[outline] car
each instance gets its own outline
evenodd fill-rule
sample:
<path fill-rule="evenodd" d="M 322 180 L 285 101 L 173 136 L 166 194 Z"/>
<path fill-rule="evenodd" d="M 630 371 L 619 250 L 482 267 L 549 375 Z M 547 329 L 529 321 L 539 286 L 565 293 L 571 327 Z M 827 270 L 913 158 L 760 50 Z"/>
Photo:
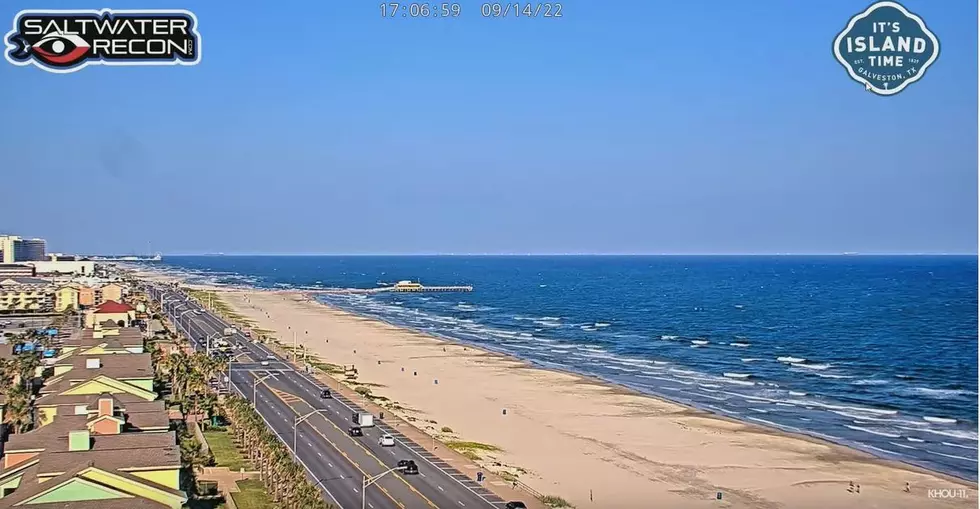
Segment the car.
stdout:
<path fill-rule="evenodd" d="M 261 367 L 262 366 L 269 366 L 269 361 L 265 360 L 264 360 L 260 362 Z"/>
<path fill-rule="evenodd" d="M 353 437 L 358 436 L 363 436 L 363 432 L 361 428 L 356 426 L 353 426 L 348 429 L 348 434 Z"/>
<path fill-rule="evenodd" d="M 320 394 L 321 399 L 329 399 L 332 397 L 331 392 L 329 389 L 323 389 Z"/>
<path fill-rule="evenodd" d="M 395 446 L 395 440 L 391 435 L 385 434 L 380 437 L 379 441 L 379 445 L 383 447 L 391 447 Z"/>
<path fill-rule="evenodd" d="M 267 358 L 269 360 L 275 360 L 275 356 L 273 355 L 268 355 Z"/>
<path fill-rule="evenodd" d="M 510 501 L 512 502 L 508 502 L 505 506 L 505 509 L 527 509 L 527 507 L 523 502 L 517 501 Z"/>
<path fill-rule="evenodd" d="M 418 474 L 418 468 L 415 462 L 412 460 L 403 459 L 398 462 L 397 466 L 402 469 L 402 473 L 409 475 L 414 475 Z"/>

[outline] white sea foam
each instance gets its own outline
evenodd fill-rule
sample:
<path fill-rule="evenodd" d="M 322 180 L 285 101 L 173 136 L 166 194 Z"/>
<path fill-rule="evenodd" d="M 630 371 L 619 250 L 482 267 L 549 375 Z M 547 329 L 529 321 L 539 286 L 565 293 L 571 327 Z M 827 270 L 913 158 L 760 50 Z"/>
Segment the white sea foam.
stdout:
<path fill-rule="evenodd" d="M 806 396 L 807 394 L 806 392 L 790 391 L 789 390 L 789 394 L 795 396 Z"/>
<path fill-rule="evenodd" d="M 831 374 L 815 372 L 817 373 L 813 373 L 818 376 L 823 378 L 838 379 L 848 379 L 853 378 L 853 376 L 847 375 Z"/>
<path fill-rule="evenodd" d="M 679 337 L 675 335 L 664 335 L 660 336 L 661 341 L 662 340 L 675 340 L 679 339 Z"/>
<path fill-rule="evenodd" d="M 694 345 L 705 345 L 709 344 L 709 341 L 705 340 L 693 340 L 690 342 Z"/>
<path fill-rule="evenodd" d="M 771 421 L 760 419 L 752 417 L 746 417 L 747 419 L 762 423 L 770 426 L 782 429 L 798 432 L 802 432 L 801 428 L 798 428 L 786 425 L 779 424 Z"/>
<path fill-rule="evenodd" d="M 752 376 L 751 374 L 724 372 L 724 376 L 729 378 L 744 379 L 748 378 Z"/>
<path fill-rule="evenodd" d="M 729 410 L 713 405 L 704 405 L 707 407 L 727 414 L 732 415 L 742 415 L 737 412 Z"/>
<path fill-rule="evenodd" d="M 904 456 L 903 454 L 898 452 L 879 448 L 877 447 L 866 444 L 860 444 L 865 448 L 875 450 L 884 453 L 892 455 L 900 456 Z"/>
<path fill-rule="evenodd" d="M 654 363 L 654 364 L 659 365 L 666 365 L 670 363 L 667 361 L 659 361 L 655 360 Z"/>
<path fill-rule="evenodd" d="M 972 431 L 953 429 L 943 429 L 945 430 L 925 428 L 917 431 L 920 431 L 932 434 L 967 440 L 974 442 L 977 442 L 978 436 L 976 431 Z"/>
<path fill-rule="evenodd" d="M 791 363 L 791 366 L 798 368 L 801 368 L 817 370 L 826 370 L 832 366 L 829 364 L 818 364 L 796 363 Z"/>
<path fill-rule="evenodd" d="M 743 380 L 733 379 L 725 379 L 724 382 L 731 384 L 747 386 L 752 386 L 756 385 L 755 382 Z"/>
<path fill-rule="evenodd" d="M 917 443 L 921 443 L 925 442 L 925 440 L 913 437 L 905 437 L 907 441 Z"/>
<path fill-rule="evenodd" d="M 749 343 L 741 342 L 730 342 L 729 345 L 734 347 L 745 348 L 750 346 L 750 344 Z"/>
<path fill-rule="evenodd" d="M 889 442 L 889 444 L 902 448 L 907 449 L 917 450 L 918 448 L 908 445 L 895 442 Z"/>
<path fill-rule="evenodd" d="M 891 438 L 899 438 L 902 436 L 900 434 L 890 433 L 886 431 L 868 428 L 858 426 L 844 425 L 848 428 L 854 430 L 876 435 Z"/>
<path fill-rule="evenodd" d="M 784 356 L 782 357 L 777 357 L 777 361 L 781 362 L 794 364 L 797 363 L 802 363 L 807 360 L 803 358 L 799 358 L 788 356 Z"/>
<path fill-rule="evenodd" d="M 913 387 L 903 391 L 904 393 L 926 397 L 932 399 L 949 399 L 964 396 L 977 396 L 976 392 L 967 390 L 947 389 L 937 389 L 922 387 Z"/>
<path fill-rule="evenodd" d="M 755 358 L 741 358 L 741 361 L 746 363 L 760 361 L 758 360 L 762 360 L 763 359 Z"/>
<path fill-rule="evenodd" d="M 601 322 L 595 322 L 594 325 L 594 327 L 599 328 L 603 328 L 608 327 L 612 324 L 609 323 Z"/>
<path fill-rule="evenodd" d="M 977 458 L 973 458 L 954 455 L 942 453 L 926 449 L 925 452 L 935 455 L 956 459 L 977 463 L 978 462 Z"/>
<path fill-rule="evenodd" d="M 533 320 L 533 324 L 534 323 L 543 327 L 549 327 L 554 328 L 561 327 L 561 323 L 556 321 L 544 320 Z"/>
<path fill-rule="evenodd" d="M 761 409 L 750 407 L 748 407 L 749 410 L 760 413 L 769 413 L 768 410 Z"/>
<path fill-rule="evenodd" d="M 925 416 L 921 418 L 926 421 L 931 423 L 944 424 L 954 424 L 958 421 L 952 418 L 946 418 L 929 416 Z"/>
<path fill-rule="evenodd" d="M 703 383 L 698 385 L 700 386 L 698 387 L 705 388 L 716 389 L 721 388 L 721 386 L 716 384 Z"/>
<path fill-rule="evenodd" d="M 675 373 L 686 375 L 695 375 L 699 374 L 698 372 L 689 370 L 680 369 L 673 368 L 669 371 Z"/>
<path fill-rule="evenodd" d="M 941 442 L 941 444 L 946 446 L 965 449 L 977 451 L 977 448 L 976 444 L 970 445 L 956 444 L 948 442 Z"/>
<path fill-rule="evenodd" d="M 884 385 L 890 383 L 889 381 L 880 379 L 862 379 L 851 382 L 852 385 Z"/>

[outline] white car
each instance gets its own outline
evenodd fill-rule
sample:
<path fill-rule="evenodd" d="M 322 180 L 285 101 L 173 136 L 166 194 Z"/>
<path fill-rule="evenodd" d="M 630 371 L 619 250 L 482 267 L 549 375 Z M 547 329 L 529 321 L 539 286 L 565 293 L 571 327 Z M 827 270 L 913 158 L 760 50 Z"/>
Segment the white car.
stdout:
<path fill-rule="evenodd" d="M 391 447 L 395 446 L 395 442 L 394 438 L 390 435 L 385 434 L 380 437 L 379 441 L 379 445 L 386 447 Z"/>
<path fill-rule="evenodd" d="M 262 366 L 268 366 L 270 361 L 264 360 L 260 362 L 261 367 Z"/>

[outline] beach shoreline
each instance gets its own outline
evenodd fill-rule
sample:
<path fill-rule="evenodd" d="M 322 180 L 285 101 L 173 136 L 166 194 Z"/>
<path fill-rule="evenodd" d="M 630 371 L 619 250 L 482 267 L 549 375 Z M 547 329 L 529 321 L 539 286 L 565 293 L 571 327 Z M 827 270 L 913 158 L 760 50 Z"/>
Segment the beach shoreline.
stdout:
<path fill-rule="evenodd" d="M 297 340 L 329 363 L 358 365 L 363 381 L 383 386 L 373 390 L 452 428 L 458 440 L 477 440 L 504 448 L 487 459 L 529 471 L 520 480 L 542 492 L 558 494 L 581 508 L 594 503 L 592 491 L 600 491 L 605 507 L 636 507 L 638 497 L 669 501 L 671 507 L 715 507 L 714 492 L 724 492 L 726 507 L 746 507 L 948 507 L 976 506 L 976 486 L 968 480 L 887 459 L 817 438 L 750 423 L 650 395 L 595 377 L 539 365 L 505 354 L 449 338 L 410 329 L 327 305 L 304 292 L 187 284 L 192 287 L 219 291 L 230 306 L 262 328 L 275 331 L 288 346 L 292 329 L 305 331 Z M 411 383 L 385 366 L 399 363 L 412 365 L 411 370 L 440 377 L 438 383 Z M 486 407 L 492 402 L 499 408 L 511 406 L 510 431 L 498 429 L 504 417 L 491 416 Z M 966 498 L 928 499 L 927 489 L 959 490 Z M 484 423 L 472 422 L 459 407 L 478 403 Z M 492 381 L 511 389 L 482 385 L 461 390 L 468 377 Z M 861 495 L 846 491 L 852 479 L 863 486 Z M 563 453 L 554 454 L 534 442 L 551 442 Z M 565 417 L 577 403 L 588 416 Z M 315 327 L 317 339 L 327 335 L 329 343 L 320 344 L 306 334 Z M 913 486 L 912 493 L 904 493 L 905 481 Z M 423 430 L 444 439 L 436 429 Z M 541 460 L 552 454 L 560 459 Z M 352 347 L 346 353 L 336 347 Z"/>

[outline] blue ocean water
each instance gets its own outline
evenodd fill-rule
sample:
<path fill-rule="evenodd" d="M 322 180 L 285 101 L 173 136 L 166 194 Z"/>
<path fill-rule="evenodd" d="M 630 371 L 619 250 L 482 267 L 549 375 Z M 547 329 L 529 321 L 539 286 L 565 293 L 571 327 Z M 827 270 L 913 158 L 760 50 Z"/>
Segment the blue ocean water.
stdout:
<path fill-rule="evenodd" d="M 471 284 L 473 293 L 422 294 L 322 295 L 322 301 L 350 311 L 522 357 L 543 366 L 576 371 L 735 418 L 844 443 L 882 457 L 908 462 L 968 479 L 977 480 L 978 350 L 978 270 L 976 257 L 638 257 L 328 257 L 166 257 L 162 265 L 212 283 L 274 288 L 373 287 L 409 278 L 431 285 Z"/>

